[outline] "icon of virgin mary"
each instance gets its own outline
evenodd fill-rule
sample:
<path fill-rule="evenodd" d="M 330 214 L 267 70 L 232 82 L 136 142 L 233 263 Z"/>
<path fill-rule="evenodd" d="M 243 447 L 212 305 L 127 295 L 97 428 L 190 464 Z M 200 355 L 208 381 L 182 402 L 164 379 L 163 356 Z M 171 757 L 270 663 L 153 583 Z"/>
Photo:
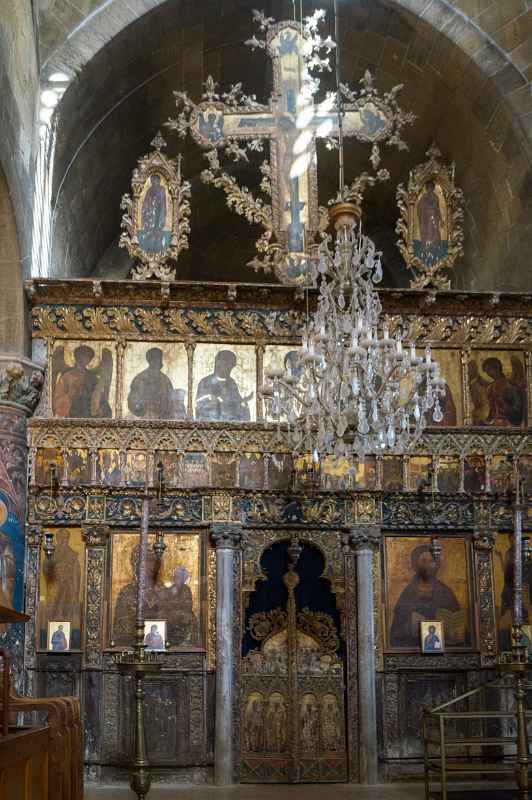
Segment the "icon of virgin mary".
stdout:
<path fill-rule="evenodd" d="M 169 247 L 171 239 L 171 230 L 166 229 L 167 205 L 167 196 L 166 187 L 162 184 L 160 175 L 155 174 L 150 177 L 150 184 L 146 192 L 141 209 L 141 226 L 138 236 L 140 245 L 147 253 L 160 253 Z"/>

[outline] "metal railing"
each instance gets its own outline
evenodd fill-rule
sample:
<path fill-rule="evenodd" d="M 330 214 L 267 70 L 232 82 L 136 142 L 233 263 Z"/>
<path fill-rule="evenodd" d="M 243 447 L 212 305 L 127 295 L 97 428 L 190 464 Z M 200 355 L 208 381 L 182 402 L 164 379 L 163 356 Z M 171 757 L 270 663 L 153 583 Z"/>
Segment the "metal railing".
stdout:
<path fill-rule="evenodd" d="M 526 800 L 529 796 L 529 777 L 532 767 L 527 726 L 532 719 L 532 710 L 526 709 L 526 692 L 532 690 L 532 683 L 525 678 L 532 665 L 523 664 L 520 670 L 514 670 L 431 709 L 425 709 L 423 716 L 422 729 L 424 745 L 425 800 L 431 799 L 431 783 L 440 783 L 440 800 L 448 800 L 449 780 L 453 776 L 478 779 L 499 779 L 514 776 L 520 800 Z"/>

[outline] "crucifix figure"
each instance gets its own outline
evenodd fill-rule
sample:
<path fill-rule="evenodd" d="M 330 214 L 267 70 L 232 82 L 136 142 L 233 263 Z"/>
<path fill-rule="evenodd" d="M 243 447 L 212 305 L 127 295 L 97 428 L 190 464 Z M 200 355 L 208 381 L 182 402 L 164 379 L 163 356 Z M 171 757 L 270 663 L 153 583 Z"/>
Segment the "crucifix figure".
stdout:
<path fill-rule="evenodd" d="M 261 223 L 268 230 L 263 248 L 257 245 L 259 252 L 268 252 L 273 240 L 277 255 L 272 261 L 277 277 L 287 285 L 305 285 L 309 275 L 308 249 L 317 236 L 320 218 L 318 205 L 316 139 L 336 137 L 338 130 L 338 115 L 332 99 L 316 104 L 313 98 L 319 84 L 309 73 L 314 69 L 330 69 L 328 58 L 321 58 L 320 51 L 334 47 L 332 39 L 322 40 L 317 33 L 317 23 L 323 15 L 315 15 L 315 24 L 286 21 L 276 23 L 255 11 L 261 30 L 266 32 L 265 40 L 252 39 L 248 44 L 265 49 L 273 62 L 273 91 L 268 104 L 260 104 L 252 97 L 243 95 L 238 84 L 221 96 L 216 93 L 214 80 L 209 76 L 202 102 L 196 105 L 183 92 L 173 92 L 181 112 L 177 119 L 166 123 L 184 137 L 189 130 L 196 143 L 209 152 L 211 171 L 206 171 L 207 181 L 224 188 L 229 200 L 240 191 L 234 180 L 221 171 L 216 152 L 224 149 L 234 157 L 245 152 L 240 146 L 258 150 L 253 144 L 267 139 L 270 147 L 269 181 L 271 189 L 271 207 L 253 199 L 247 190 L 240 203 L 228 203 L 250 220 Z M 360 98 L 344 87 L 346 103 L 343 107 L 343 134 L 373 144 L 374 168 L 379 164 L 375 153 L 376 143 L 385 140 L 401 144 L 398 133 L 408 116 L 402 114 L 395 103 L 394 90 L 381 98 L 374 89 L 368 72 L 363 93 Z M 247 213 L 246 202 L 256 205 Z M 313 86 L 308 92 L 309 79 Z"/>

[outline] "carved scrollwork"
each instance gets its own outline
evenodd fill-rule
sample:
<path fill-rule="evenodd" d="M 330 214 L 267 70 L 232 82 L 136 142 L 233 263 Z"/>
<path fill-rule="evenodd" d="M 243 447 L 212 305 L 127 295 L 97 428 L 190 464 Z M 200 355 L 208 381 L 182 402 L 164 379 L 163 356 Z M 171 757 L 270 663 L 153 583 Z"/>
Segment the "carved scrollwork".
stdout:
<path fill-rule="evenodd" d="M 325 653 L 336 653 L 340 644 L 334 621 L 330 616 L 324 612 L 313 612 L 309 608 L 305 608 L 297 613 L 297 626 L 299 630 L 316 640 L 319 644 L 321 651 Z"/>
<path fill-rule="evenodd" d="M 287 624 L 287 613 L 283 610 L 279 608 L 266 612 L 259 612 L 251 616 L 248 623 L 248 628 L 253 638 L 258 641 L 262 641 L 285 629 Z"/>

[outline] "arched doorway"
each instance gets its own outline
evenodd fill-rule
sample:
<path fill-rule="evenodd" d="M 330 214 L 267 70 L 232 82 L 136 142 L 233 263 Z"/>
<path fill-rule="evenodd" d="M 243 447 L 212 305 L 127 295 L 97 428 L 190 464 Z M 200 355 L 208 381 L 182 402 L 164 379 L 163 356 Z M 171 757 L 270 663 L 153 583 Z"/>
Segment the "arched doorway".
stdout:
<path fill-rule="evenodd" d="M 337 602 L 344 592 L 329 579 L 326 559 L 318 547 L 294 535 L 289 541 L 274 542 L 263 552 L 260 562 L 262 574 L 254 591 L 249 594 L 244 620 L 241 682 L 241 780 L 245 782 L 339 782 L 347 780 L 347 764 L 344 661 L 345 647 L 342 636 L 341 600 Z"/>

